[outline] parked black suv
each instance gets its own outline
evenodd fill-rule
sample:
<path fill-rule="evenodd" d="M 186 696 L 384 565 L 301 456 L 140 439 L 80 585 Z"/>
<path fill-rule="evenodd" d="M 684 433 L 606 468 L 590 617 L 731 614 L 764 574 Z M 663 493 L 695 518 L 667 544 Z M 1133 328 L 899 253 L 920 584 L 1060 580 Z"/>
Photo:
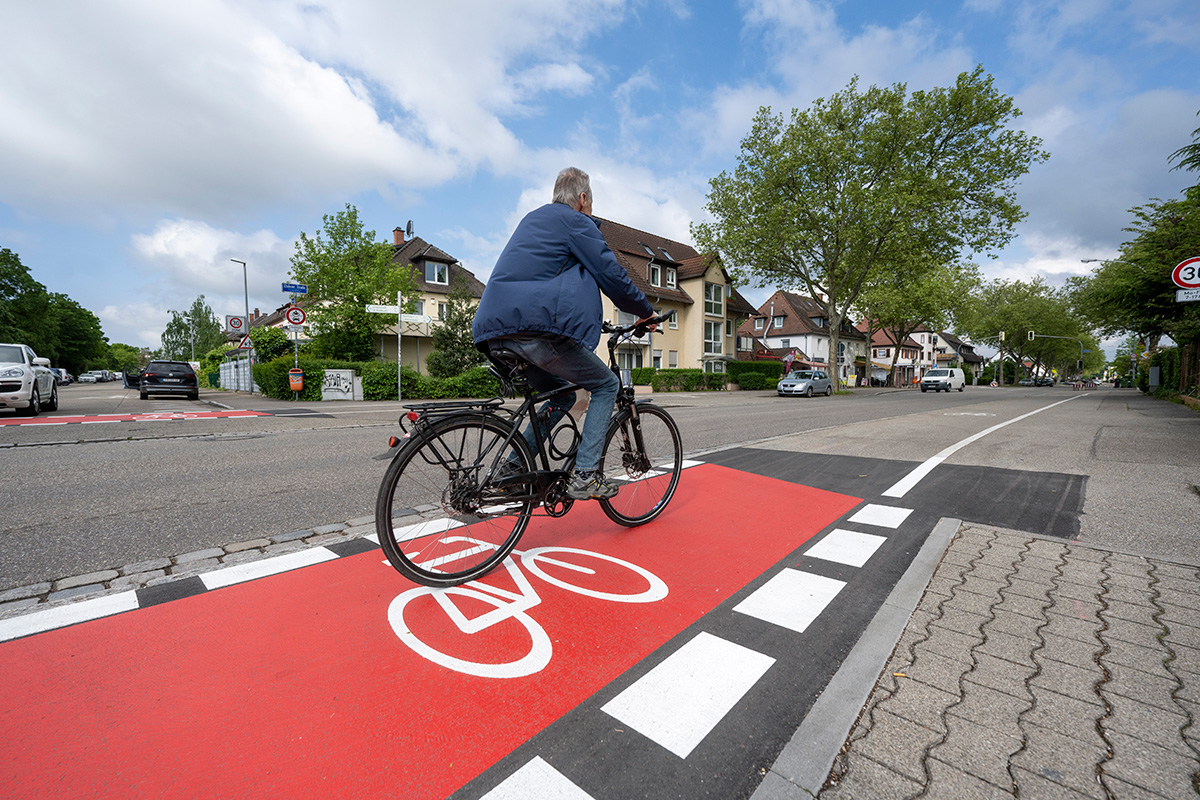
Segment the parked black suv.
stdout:
<path fill-rule="evenodd" d="M 142 373 L 140 383 L 140 398 L 146 400 L 150 394 L 185 394 L 189 400 L 198 400 L 198 381 L 196 373 L 189 363 L 178 361 L 151 361 Z"/>

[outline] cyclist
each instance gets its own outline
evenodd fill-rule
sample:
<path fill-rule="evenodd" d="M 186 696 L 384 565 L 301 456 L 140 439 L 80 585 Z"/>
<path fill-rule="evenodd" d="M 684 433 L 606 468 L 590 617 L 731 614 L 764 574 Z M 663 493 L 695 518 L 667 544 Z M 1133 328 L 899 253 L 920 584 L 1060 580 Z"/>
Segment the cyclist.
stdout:
<path fill-rule="evenodd" d="M 500 256 L 487 283 L 473 321 L 473 338 L 480 348 L 505 348 L 518 354 L 530 365 L 526 374 L 531 387 L 542 393 L 576 382 L 591 394 L 566 495 L 577 500 L 614 497 L 619 488 L 598 471 L 601 449 L 620 383 L 609 367 L 594 352 L 599 341 L 602 319 L 601 290 L 622 310 L 635 315 L 640 323 L 654 316 L 653 308 L 643 293 L 634 285 L 599 232 L 600 222 L 591 217 L 593 197 L 588 174 L 571 166 L 557 175 L 552 201 L 523 217 Z M 550 430 L 575 403 L 574 393 L 552 398 L 543 407 L 546 430 Z M 535 450 L 532 422 L 522 434 Z"/>

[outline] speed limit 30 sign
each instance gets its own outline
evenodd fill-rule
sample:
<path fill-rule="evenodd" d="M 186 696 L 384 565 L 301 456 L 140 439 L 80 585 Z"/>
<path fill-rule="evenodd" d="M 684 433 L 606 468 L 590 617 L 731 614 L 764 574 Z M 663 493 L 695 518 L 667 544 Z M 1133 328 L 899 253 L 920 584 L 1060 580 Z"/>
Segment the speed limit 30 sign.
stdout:
<path fill-rule="evenodd" d="M 1172 279 L 1175 284 L 1181 288 L 1186 289 L 1200 289 L 1200 257 L 1195 257 L 1184 260 L 1176 266 L 1172 272 Z"/>
<path fill-rule="evenodd" d="M 300 326 L 304 324 L 306 320 L 306 312 L 301 307 L 293 306 L 288 308 L 285 313 L 285 317 L 288 323 L 294 326 Z"/>

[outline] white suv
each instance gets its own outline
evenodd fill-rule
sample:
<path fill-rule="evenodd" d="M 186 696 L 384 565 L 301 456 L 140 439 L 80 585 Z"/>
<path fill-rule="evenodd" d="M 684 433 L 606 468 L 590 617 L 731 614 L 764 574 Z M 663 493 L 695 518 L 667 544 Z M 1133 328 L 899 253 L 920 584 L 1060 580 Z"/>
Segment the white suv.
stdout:
<path fill-rule="evenodd" d="M 43 409 L 52 411 L 58 408 L 57 384 L 48 359 L 38 357 L 32 349 L 22 344 L 0 344 L 0 408 L 15 408 L 20 415 L 35 416 Z"/>
<path fill-rule="evenodd" d="M 925 392 L 931 389 L 935 391 L 949 391 L 954 388 L 961 392 L 964 390 L 965 378 L 962 370 L 958 368 L 937 368 L 927 371 L 920 381 L 920 391 Z"/>

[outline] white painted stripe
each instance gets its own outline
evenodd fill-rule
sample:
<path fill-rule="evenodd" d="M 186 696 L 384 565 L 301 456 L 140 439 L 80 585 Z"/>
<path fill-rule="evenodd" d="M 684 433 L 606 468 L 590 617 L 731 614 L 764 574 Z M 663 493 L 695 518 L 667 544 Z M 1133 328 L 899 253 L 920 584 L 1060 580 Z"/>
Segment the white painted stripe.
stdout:
<path fill-rule="evenodd" d="M 111 423 L 123 421 L 132 421 L 130 420 L 108 419 L 100 419 L 98 420 L 84 420 L 79 424 L 98 424 Z"/>
<path fill-rule="evenodd" d="M 594 799 L 538 756 L 534 758 L 481 798 L 481 800 L 592 800 Z"/>
<path fill-rule="evenodd" d="M 707 633 L 702 632 L 605 705 L 602 710 L 681 758 L 686 758 L 775 662 L 773 658 Z"/>
<path fill-rule="evenodd" d="M 888 497 L 902 498 L 933 469 L 960 449 L 997 430 L 1041 412 L 1070 401 L 1084 395 L 1076 395 L 1066 399 L 1027 413 L 988 428 L 944 449 L 916 468 L 906 476 L 881 495 Z"/>
<path fill-rule="evenodd" d="M 894 529 L 899 527 L 912 512 L 912 509 L 876 504 L 867 504 L 848 519 L 852 522 Z"/>
<path fill-rule="evenodd" d="M 138 601 L 134 590 L 116 594 L 99 597 L 32 613 L 24 616 L 0 620 L 0 641 L 5 641 L 133 610 L 138 608 Z"/>
<path fill-rule="evenodd" d="M 338 558 L 336 554 L 322 546 L 212 571 L 198 576 L 209 590 L 220 588 L 309 566 Z"/>
<path fill-rule="evenodd" d="M 886 541 L 886 537 L 840 529 L 835 529 L 825 536 L 822 540 L 805 552 L 807 556 L 849 565 L 856 567 L 862 567 L 882 544 Z"/>
<path fill-rule="evenodd" d="M 845 582 L 789 568 L 774 576 L 734 608 L 738 612 L 801 633 L 813 622 L 844 586 Z"/>
<path fill-rule="evenodd" d="M 685 469 L 691 467 L 701 465 L 706 462 L 684 459 L 681 464 L 681 469 Z"/>

